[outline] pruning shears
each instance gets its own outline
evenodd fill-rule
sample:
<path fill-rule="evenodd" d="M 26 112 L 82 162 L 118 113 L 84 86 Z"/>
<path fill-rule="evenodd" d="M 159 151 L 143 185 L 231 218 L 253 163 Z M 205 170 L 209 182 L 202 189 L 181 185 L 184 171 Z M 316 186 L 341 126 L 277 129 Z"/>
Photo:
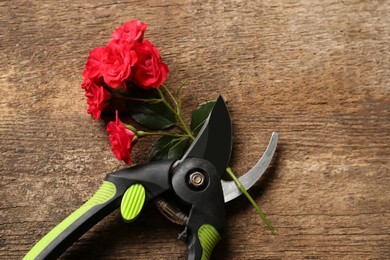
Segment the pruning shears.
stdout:
<path fill-rule="evenodd" d="M 97 192 L 84 204 L 70 215 L 47 234 L 27 253 L 24 259 L 51 259 L 59 257 L 75 240 L 116 208 L 120 207 L 122 217 L 127 223 L 135 220 L 147 202 L 154 201 L 162 213 L 171 221 L 184 225 L 185 229 L 178 237 L 188 245 L 187 260 L 209 259 L 214 247 L 220 239 L 224 231 L 226 219 L 225 214 L 225 204 L 239 196 L 241 192 L 233 181 L 226 181 L 221 179 L 229 163 L 232 147 L 232 129 L 229 113 L 223 98 L 219 97 L 204 124 L 197 137 L 180 160 L 162 160 L 127 168 L 108 174 Z M 249 189 L 264 173 L 271 161 L 277 145 L 278 134 L 274 132 L 265 152 L 256 165 L 239 179 L 245 189 Z M 168 198 L 174 198 L 175 204 L 170 203 Z M 181 207 L 187 208 L 186 212 L 182 211 Z"/>

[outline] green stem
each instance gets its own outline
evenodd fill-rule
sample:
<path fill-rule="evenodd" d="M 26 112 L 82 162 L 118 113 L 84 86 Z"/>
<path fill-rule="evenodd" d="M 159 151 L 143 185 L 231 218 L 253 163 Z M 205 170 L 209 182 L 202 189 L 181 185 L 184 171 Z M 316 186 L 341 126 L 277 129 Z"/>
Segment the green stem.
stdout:
<path fill-rule="evenodd" d="M 190 137 L 190 136 L 186 134 L 171 133 L 155 132 L 151 132 L 139 131 L 138 130 L 137 135 L 140 137 L 152 135 L 167 136 L 171 136 L 180 138 L 183 137 L 188 137 L 186 138 Z"/>
<path fill-rule="evenodd" d="M 187 80 L 183 80 L 180 85 L 179 85 L 177 90 L 176 92 L 176 96 L 179 97 L 181 91 L 184 86 L 188 84 L 189 81 Z"/>
<path fill-rule="evenodd" d="M 181 115 L 182 114 L 178 113 L 177 116 L 179 120 L 182 125 L 184 130 L 193 141 L 195 138 L 192 132 L 188 127 L 184 121 L 184 120 Z"/>
<path fill-rule="evenodd" d="M 273 227 L 266 217 L 265 215 L 257 204 L 254 200 L 241 183 L 235 175 L 231 168 L 229 166 L 226 170 L 230 176 L 236 184 L 239 189 L 246 197 L 249 200 L 268 228 L 272 233 L 273 234 L 275 234 L 275 231 Z"/>
<path fill-rule="evenodd" d="M 170 96 L 172 97 L 173 101 L 175 104 L 177 109 L 174 109 L 169 103 L 165 97 L 163 92 L 159 89 L 157 89 L 161 98 L 162 102 L 167 106 L 167 108 L 171 110 L 175 115 L 180 122 L 183 129 L 192 140 L 196 139 L 195 138 L 193 134 L 185 122 L 182 116 L 181 117 L 181 112 L 177 102 L 176 100 L 170 92 L 169 90 L 167 91 Z M 165 89 L 167 89 L 166 86 Z"/>
<path fill-rule="evenodd" d="M 177 112 L 179 112 L 178 102 L 177 101 L 169 89 L 164 85 L 162 85 L 162 86 L 168 94 L 172 100 L 174 102 L 177 109 Z"/>

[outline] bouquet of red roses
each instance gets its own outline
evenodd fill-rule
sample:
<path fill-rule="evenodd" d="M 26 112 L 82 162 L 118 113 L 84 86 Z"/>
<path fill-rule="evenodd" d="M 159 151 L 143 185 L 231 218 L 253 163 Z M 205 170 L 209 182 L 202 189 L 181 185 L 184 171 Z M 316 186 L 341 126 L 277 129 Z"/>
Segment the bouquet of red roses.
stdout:
<path fill-rule="evenodd" d="M 107 128 L 112 149 L 117 159 L 129 164 L 131 163 L 131 152 L 132 146 L 139 138 L 151 135 L 161 136 L 151 150 L 150 160 L 172 159 L 178 159 L 182 157 L 190 141 L 194 140 L 214 105 L 214 100 L 203 103 L 192 112 L 190 125 L 186 123 L 182 116 L 180 94 L 187 81 L 185 81 L 173 91 L 163 85 L 169 71 L 168 67 L 161 59 L 159 50 L 149 41 L 144 39 L 144 34 L 147 28 L 146 24 L 136 20 L 132 20 L 117 28 L 112 34 L 111 38 L 105 46 L 96 48 L 91 51 L 82 74 L 84 78 L 81 86 L 85 91 L 88 107 L 87 111 L 95 119 L 99 119 L 103 113 L 115 111 L 116 120 L 108 123 Z M 258 206 L 239 182 L 229 167 L 227 171 L 241 190 L 245 194 L 269 228 L 273 231 L 272 227 Z M 127 114 L 137 123 L 151 131 L 138 130 L 132 125 L 122 122 L 119 117 L 119 113 Z"/>
<path fill-rule="evenodd" d="M 135 85 L 140 88 L 145 89 L 156 89 L 162 85 L 165 81 L 169 70 L 166 64 L 161 61 L 159 50 L 148 41 L 143 39 L 147 25 L 139 21 L 133 20 L 117 28 L 114 32 L 110 41 L 103 47 L 98 47 L 91 51 L 83 72 L 84 81 L 82 83 L 82 87 L 86 92 L 88 106 L 88 113 L 92 115 L 94 119 L 98 119 L 102 111 L 109 103 L 114 91 L 123 90 L 127 90 L 129 85 Z"/>

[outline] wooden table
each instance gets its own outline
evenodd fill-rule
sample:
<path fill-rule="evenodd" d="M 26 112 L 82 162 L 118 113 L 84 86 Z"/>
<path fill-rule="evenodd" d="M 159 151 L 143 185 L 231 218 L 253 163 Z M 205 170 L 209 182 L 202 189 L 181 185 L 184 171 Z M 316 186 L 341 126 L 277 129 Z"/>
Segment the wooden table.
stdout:
<path fill-rule="evenodd" d="M 139 19 L 149 24 L 146 37 L 158 47 L 170 69 L 167 85 L 175 86 L 187 78 L 190 82 L 183 95 L 185 116 L 201 102 L 223 95 L 228 101 L 234 128 L 234 152 L 231 164 L 239 176 L 251 168 L 264 151 L 272 131 L 278 131 L 280 135 L 276 158 L 262 180 L 249 191 L 262 207 L 277 231 L 277 235 L 270 234 L 247 201 L 242 197 L 227 205 L 228 224 L 225 237 L 215 248 L 212 259 L 390 259 L 390 95 L 389 45 L 390 41 L 389 1 L 276 1 L 99 1 L 18 1 L 0 2 L 1 75 L 0 132 L 1 141 L 0 210 L 0 259 L 19 259 L 47 232 L 90 197 L 99 186 L 106 173 L 125 167 L 111 153 L 104 121 L 94 121 L 86 112 L 86 104 L 80 84 L 82 72 L 89 50 L 106 43 L 114 29 L 129 19 Z M 152 205 L 146 207 L 140 218 L 132 224 L 123 223 L 117 210 L 82 237 L 63 255 L 63 259 L 180 259 L 185 257 L 186 245 L 176 240 L 176 235 L 183 229 L 165 220 Z M 133 152 L 134 164 L 147 162 L 151 144 L 155 139 L 138 143 Z"/>

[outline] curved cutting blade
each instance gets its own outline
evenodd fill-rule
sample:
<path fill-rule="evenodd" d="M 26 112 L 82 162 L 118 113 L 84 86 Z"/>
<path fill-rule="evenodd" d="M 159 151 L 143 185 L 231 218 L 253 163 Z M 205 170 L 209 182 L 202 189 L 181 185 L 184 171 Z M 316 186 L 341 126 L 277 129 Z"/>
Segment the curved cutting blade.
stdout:
<path fill-rule="evenodd" d="M 183 161 L 184 159 L 194 157 L 206 159 L 214 165 L 221 176 L 224 174 L 229 162 L 232 148 L 232 130 L 230 116 L 226 105 L 222 97 L 220 95 L 213 108 L 196 138 L 183 157 L 179 162 Z"/>
<path fill-rule="evenodd" d="M 247 190 L 255 184 L 266 170 L 271 161 L 273 156 L 276 149 L 278 138 L 278 133 L 273 132 L 269 143 L 267 148 L 265 152 L 258 162 L 257 162 L 255 166 L 245 174 L 239 178 L 239 180 L 246 190 Z M 227 181 L 221 180 L 224 196 L 225 203 L 230 201 L 241 195 L 242 193 L 237 187 L 234 181 Z"/>

